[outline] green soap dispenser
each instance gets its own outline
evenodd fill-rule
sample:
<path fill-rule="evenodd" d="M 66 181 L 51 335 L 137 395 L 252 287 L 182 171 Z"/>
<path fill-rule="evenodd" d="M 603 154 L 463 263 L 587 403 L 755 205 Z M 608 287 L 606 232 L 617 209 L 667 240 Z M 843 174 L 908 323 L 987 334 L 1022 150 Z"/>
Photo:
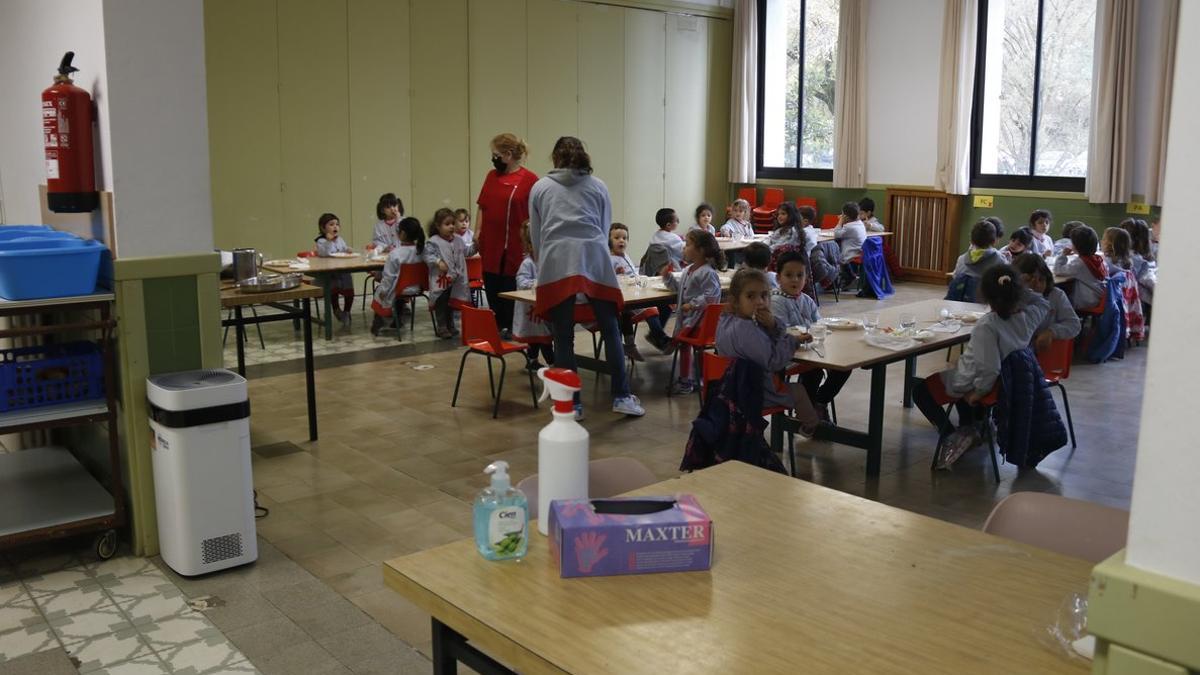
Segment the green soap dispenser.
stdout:
<path fill-rule="evenodd" d="M 525 494 L 511 485 L 507 462 L 496 461 L 486 467 L 484 473 L 491 475 L 491 485 L 478 493 L 474 503 L 474 532 L 478 551 L 485 558 L 491 560 L 502 560 L 521 559 L 526 555 L 528 544 L 528 508 Z"/>

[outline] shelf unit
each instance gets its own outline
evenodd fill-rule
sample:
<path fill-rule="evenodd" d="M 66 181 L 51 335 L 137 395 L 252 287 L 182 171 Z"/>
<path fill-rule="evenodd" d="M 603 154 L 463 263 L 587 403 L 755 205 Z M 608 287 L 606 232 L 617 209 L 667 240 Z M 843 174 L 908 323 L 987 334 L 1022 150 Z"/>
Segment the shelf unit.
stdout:
<path fill-rule="evenodd" d="M 117 530 L 126 524 L 126 511 L 118 444 L 113 307 L 114 295 L 110 292 L 98 292 L 91 295 L 26 301 L 0 300 L 0 317 L 35 316 L 42 318 L 38 325 L 0 329 L 0 338 L 42 337 L 65 333 L 98 333 L 104 367 L 105 398 L 0 413 L 0 435 L 106 422 L 110 469 L 105 482 L 92 475 L 69 449 L 58 446 L 38 447 L 0 454 L 0 550 L 39 541 L 96 533 L 95 550 L 100 559 L 110 558 L 117 548 Z M 71 313 L 70 320 L 61 321 L 65 313 Z"/>

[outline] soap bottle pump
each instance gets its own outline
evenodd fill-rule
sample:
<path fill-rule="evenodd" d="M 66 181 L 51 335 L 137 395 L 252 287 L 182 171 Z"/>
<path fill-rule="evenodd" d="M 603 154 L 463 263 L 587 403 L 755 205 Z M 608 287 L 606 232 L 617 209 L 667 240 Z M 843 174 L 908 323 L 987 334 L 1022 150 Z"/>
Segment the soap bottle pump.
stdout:
<path fill-rule="evenodd" d="M 543 536 L 548 534 L 549 512 L 551 500 L 586 499 L 588 494 L 589 433 L 574 418 L 573 395 L 582 388 L 580 379 L 576 371 L 560 368 L 541 368 L 537 374 L 544 383 L 544 390 L 540 400 L 550 397 L 554 402 L 552 422 L 541 429 L 538 438 L 538 530 Z"/>
<path fill-rule="evenodd" d="M 522 491 L 512 486 L 508 471 L 508 462 L 496 461 L 487 466 L 483 473 L 491 475 L 491 483 L 478 494 L 474 503 L 474 531 L 478 551 L 485 558 L 491 560 L 521 559 L 526 555 L 528 544 L 527 528 L 528 518 L 527 498 Z"/>

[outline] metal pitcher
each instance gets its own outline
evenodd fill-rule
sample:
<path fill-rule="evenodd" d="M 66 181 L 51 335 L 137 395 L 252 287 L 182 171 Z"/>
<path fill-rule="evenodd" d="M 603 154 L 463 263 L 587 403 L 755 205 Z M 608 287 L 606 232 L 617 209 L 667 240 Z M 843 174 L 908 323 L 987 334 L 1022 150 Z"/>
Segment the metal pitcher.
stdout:
<path fill-rule="evenodd" d="M 233 251 L 233 272 L 235 282 L 239 283 L 258 276 L 263 258 L 254 248 L 238 248 Z"/>

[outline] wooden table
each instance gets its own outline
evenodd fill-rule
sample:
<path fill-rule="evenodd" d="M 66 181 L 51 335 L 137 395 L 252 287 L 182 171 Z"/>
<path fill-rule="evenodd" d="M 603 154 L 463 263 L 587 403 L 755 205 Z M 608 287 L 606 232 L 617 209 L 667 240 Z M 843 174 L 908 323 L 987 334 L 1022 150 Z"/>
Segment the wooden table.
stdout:
<path fill-rule="evenodd" d="M 323 289 L 303 282 L 299 287 L 283 291 L 262 293 L 244 293 L 231 284 L 224 285 L 220 293 L 222 309 L 233 309 L 234 318 L 222 319 L 222 325 L 235 327 L 235 332 L 238 373 L 245 377 L 244 332 L 247 325 L 289 320 L 298 321 L 302 326 L 304 341 L 304 352 L 307 408 L 310 440 L 315 442 L 318 438 L 313 355 L 312 351 L 311 298 L 322 297 Z M 282 313 L 248 318 L 243 315 L 243 307 L 261 304 L 270 306 Z M 327 314 L 326 326 L 331 315 Z"/>
<path fill-rule="evenodd" d="M 934 338 L 926 342 L 918 342 L 910 350 L 892 351 L 866 344 L 863 330 L 830 330 L 822 349 L 823 357 L 811 350 L 797 351 L 795 361 L 833 370 L 848 371 L 858 368 L 870 371 L 871 381 L 867 432 L 836 426 L 824 426 L 818 429 L 817 438 L 867 450 L 866 475 L 878 477 L 880 470 L 883 435 L 884 398 L 887 366 L 901 360 L 905 361 L 905 371 L 902 402 L 905 408 L 912 408 L 912 385 L 917 357 L 968 341 L 973 323 L 965 323 L 957 333 L 934 333 Z M 899 315 L 914 314 L 918 321 L 917 327 L 926 327 L 938 320 L 941 307 L 956 313 L 988 310 L 985 305 L 933 299 L 879 310 L 881 329 L 888 326 L 899 328 Z M 787 430 L 796 431 L 799 427 L 794 420 L 779 414 L 773 419 L 771 445 L 777 451 L 782 449 L 783 433 Z"/>
<path fill-rule="evenodd" d="M 528 558 L 517 564 L 484 561 L 469 539 L 387 561 L 383 565 L 385 583 L 432 616 L 434 673 L 453 673 L 458 659 L 480 672 L 505 672 L 480 649 L 522 673 L 797 673 L 801 672 L 990 673 L 1085 673 L 1089 665 L 1053 652 L 1039 640 L 1070 593 L 1086 593 L 1092 564 L 737 463 L 730 462 L 641 489 L 634 494 L 692 493 L 712 518 L 716 553 L 711 571 L 560 580 L 545 539 L 533 527 Z"/>
<path fill-rule="evenodd" d="M 736 240 L 731 238 L 716 237 L 719 246 L 722 251 L 740 251 L 755 242 L 768 243 L 769 235 L 762 235 L 756 234 L 753 238 Z M 818 243 L 829 241 L 837 241 L 833 234 L 834 229 L 822 229 L 818 231 Z M 892 236 L 893 232 L 867 232 L 868 238 L 875 237 L 885 237 Z"/>
<path fill-rule="evenodd" d="M 342 273 L 382 271 L 387 257 L 369 258 L 357 255 L 353 257 L 311 257 L 306 259 L 309 263 L 307 267 L 293 268 L 286 265 L 263 265 L 263 269 L 273 272 L 284 274 L 297 272 L 315 277 L 318 285 L 323 292 L 323 300 L 325 316 L 324 326 L 325 340 L 332 340 L 333 332 L 332 292 L 329 280 L 332 275 Z"/>

